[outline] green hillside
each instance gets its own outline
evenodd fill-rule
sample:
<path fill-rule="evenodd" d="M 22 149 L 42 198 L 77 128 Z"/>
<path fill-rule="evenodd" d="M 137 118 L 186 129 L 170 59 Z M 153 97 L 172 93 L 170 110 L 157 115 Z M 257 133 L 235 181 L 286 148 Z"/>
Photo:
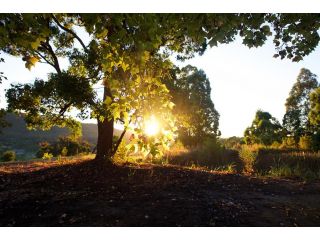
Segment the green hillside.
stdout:
<path fill-rule="evenodd" d="M 55 127 L 49 131 L 38 131 L 40 130 L 32 131 L 28 130 L 24 121 L 22 117 L 17 115 L 11 114 L 6 115 L 6 119 L 12 126 L 2 129 L 2 133 L 0 135 L 0 151 L 8 149 L 16 151 L 18 159 L 28 159 L 33 158 L 38 149 L 39 142 L 45 141 L 52 142 L 58 139 L 58 137 L 70 135 L 70 131 L 66 128 L 61 128 Z M 93 147 L 96 143 L 97 139 L 97 124 L 82 123 L 82 139 L 88 141 Z M 115 134 L 118 135 L 120 134 L 120 130 L 115 129 Z"/>

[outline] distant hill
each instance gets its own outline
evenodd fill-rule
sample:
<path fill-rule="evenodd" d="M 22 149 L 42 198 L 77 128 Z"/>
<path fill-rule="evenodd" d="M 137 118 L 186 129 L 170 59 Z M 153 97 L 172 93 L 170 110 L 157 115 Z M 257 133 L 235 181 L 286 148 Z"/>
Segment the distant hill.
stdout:
<path fill-rule="evenodd" d="M 12 126 L 2 129 L 2 133 L 0 135 L 0 151 L 11 149 L 16 151 L 17 155 L 20 159 L 26 159 L 34 157 L 34 156 L 38 149 L 38 143 L 44 141 L 53 142 L 57 140 L 60 136 L 68 136 L 71 132 L 66 128 L 61 128 L 55 127 L 49 131 L 39 131 L 41 130 L 32 131 L 28 130 L 25 123 L 24 119 L 20 116 L 13 114 L 7 114 L 6 119 Z M 93 146 L 95 146 L 97 139 L 97 124 L 82 123 L 82 139 L 87 141 Z M 121 135 L 121 130 L 115 129 L 115 135 Z"/>

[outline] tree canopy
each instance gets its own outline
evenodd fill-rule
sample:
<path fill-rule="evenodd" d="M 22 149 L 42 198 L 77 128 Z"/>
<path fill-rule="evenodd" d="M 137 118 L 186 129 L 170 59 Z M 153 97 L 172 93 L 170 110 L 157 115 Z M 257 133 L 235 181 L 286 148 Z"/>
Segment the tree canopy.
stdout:
<path fill-rule="evenodd" d="M 211 98 L 211 89 L 209 80 L 203 70 L 199 70 L 195 67 L 189 65 L 180 69 L 176 68 L 173 72 L 173 79 L 170 79 L 165 82 L 172 96 L 172 101 L 175 105 L 173 109 L 173 112 L 177 119 L 178 135 L 179 139 L 186 145 L 192 145 L 201 144 L 207 137 L 216 138 L 219 134 L 218 128 L 219 122 L 219 114 L 215 108 Z"/>
<path fill-rule="evenodd" d="M 320 131 L 320 87 L 319 87 L 313 91 L 310 95 L 310 109 L 311 107 L 309 114 L 310 123 Z"/>
<path fill-rule="evenodd" d="M 3 109 L 0 109 L 0 134 L 1 132 L 1 128 L 3 128 L 7 126 L 8 126 L 8 122 L 5 121 L 4 117 L 6 113 L 7 112 Z M 6 80 L 7 78 L 2 71 L 1 73 L 0 71 L 0 86 L 1 84 L 3 79 Z M 4 59 L 0 57 L 0 63 L 4 62 Z"/>
<path fill-rule="evenodd" d="M 129 128 L 129 123 L 134 124 L 138 143 L 150 149 L 150 142 L 142 141 L 140 129 L 146 116 L 152 111 L 165 123 L 164 127 L 168 132 L 174 127 L 170 115 L 172 106 L 168 90 L 161 80 L 170 72 L 172 65 L 168 58 L 174 51 L 180 60 L 191 58 L 197 53 L 202 54 L 207 48 L 232 42 L 238 34 L 249 48 L 261 46 L 272 33 L 276 52 L 275 57 L 287 58 L 298 61 L 315 49 L 319 42 L 319 33 L 320 16 L 316 14 L 0 14 L 0 48 L 2 52 L 22 58 L 29 69 L 37 63 L 46 63 L 54 68 L 47 79 L 37 79 L 34 84 L 22 85 L 15 85 L 7 92 L 8 108 L 15 111 L 21 111 L 25 113 L 27 123 L 30 128 L 48 129 L 55 125 L 79 129 L 79 124 L 70 114 L 71 110 L 77 109 L 79 118 L 97 118 L 98 125 L 97 159 L 104 159 L 114 153 L 112 141 L 114 122 L 118 121 L 124 124 L 125 130 Z M 103 96 L 99 96 L 94 88 L 99 82 L 103 87 Z M 69 61 L 68 69 L 63 69 L 60 64 L 62 57 Z M 163 137 L 155 138 L 157 144 L 167 142 Z M 89 36 L 85 38 L 79 34 L 81 30 Z"/>
<path fill-rule="evenodd" d="M 247 144 L 251 144 L 256 143 L 266 145 L 271 145 L 273 142 L 278 141 L 276 142 L 281 142 L 282 136 L 282 127 L 278 120 L 275 119 L 270 113 L 261 111 L 262 110 L 258 110 L 253 121 L 251 126 L 246 129 L 244 135 L 244 139 Z"/>
<path fill-rule="evenodd" d="M 308 116 L 310 111 L 310 93 L 318 87 L 317 76 L 307 69 L 301 69 L 296 81 L 291 90 L 285 104 L 286 108 L 286 112 L 283 118 L 283 125 L 286 130 L 288 135 L 293 136 L 297 144 L 301 136 L 308 134 L 312 134 L 313 130 Z"/>

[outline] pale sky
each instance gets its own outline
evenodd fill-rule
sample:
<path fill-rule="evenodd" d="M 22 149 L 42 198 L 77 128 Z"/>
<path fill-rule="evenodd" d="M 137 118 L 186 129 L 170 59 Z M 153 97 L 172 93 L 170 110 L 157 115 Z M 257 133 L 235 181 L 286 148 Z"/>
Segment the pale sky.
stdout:
<path fill-rule="evenodd" d="M 285 101 L 288 96 L 289 92 L 297 77 L 301 68 L 307 68 L 316 75 L 320 77 L 320 49 L 319 47 L 302 61 L 295 63 L 289 60 L 282 60 L 273 58 L 275 52 L 272 40 L 268 40 L 265 45 L 259 48 L 249 48 L 241 44 L 241 39 L 226 45 L 221 45 L 217 47 L 207 50 L 203 56 L 197 56 L 182 65 L 189 64 L 199 67 L 204 70 L 210 81 L 212 90 L 211 96 L 216 108 L 220 114 L 219 128 L 223 137 L 242 136 L 245 129 L 252 123 L 256 110 L 261 109 L 269 112 L 282 123 L 282 119 L 285 112 Z"/>
<path fill-rule="evenodd" d="M 285 111 L 284 103 L 293 84 L 301 68 L 307 68 L 320 77 L 320 59 L 319 55 L 320 51 L 319 47 L 302 61 L 298 63 L 294 63 L 289 60 L 282 60 L 273 58 L 275 51 L 271 40 L 267 41 L 265 45 L 259 48 L 254 48 L 250 49 L 241 44 L 241 39 L 232 43 L 208 49 L 203 56 L 198 56 L 181 64 L 182 65 L 190 64 L 204 70 L 210 81 L 212 90 L 211 96 L 216 108 L 220 114 L 219 128 L 222 133 L 222 137 L 239 136 L 243 136 L 244 129 L 251 124 L 256 110 L 261 109 L 269 112 L 281 122 Z M 52 67 L 42 64 L 38 64 L 30 71 L 24 67 L 24 62 L 18 58 L 5 56 L 5 62 L 0 64 L 0 72 L 4 72 L 8 79 L 0 87 L 0 107 L 5 107 L 4 89 L 8 88 L 12 82 L 26 83 L 31 82 L 37 77 L 42 78 L 46 78 L 47 73 L 52 71 Z M 66 62 L 62 65 L 67 66 Z M 0 56 L 4 57 L 2 53 Z"/>

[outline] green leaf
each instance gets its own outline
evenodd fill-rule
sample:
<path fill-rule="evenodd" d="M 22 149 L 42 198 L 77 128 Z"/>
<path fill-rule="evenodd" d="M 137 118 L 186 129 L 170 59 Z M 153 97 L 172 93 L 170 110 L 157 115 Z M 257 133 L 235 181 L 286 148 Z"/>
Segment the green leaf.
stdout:
<path fill-rule="evenodd" d="M 105 103 L 107 106 L 111 105 L 111 104 L 113 101 L 111 97 L 110 96 L 106 96 Z"/>

